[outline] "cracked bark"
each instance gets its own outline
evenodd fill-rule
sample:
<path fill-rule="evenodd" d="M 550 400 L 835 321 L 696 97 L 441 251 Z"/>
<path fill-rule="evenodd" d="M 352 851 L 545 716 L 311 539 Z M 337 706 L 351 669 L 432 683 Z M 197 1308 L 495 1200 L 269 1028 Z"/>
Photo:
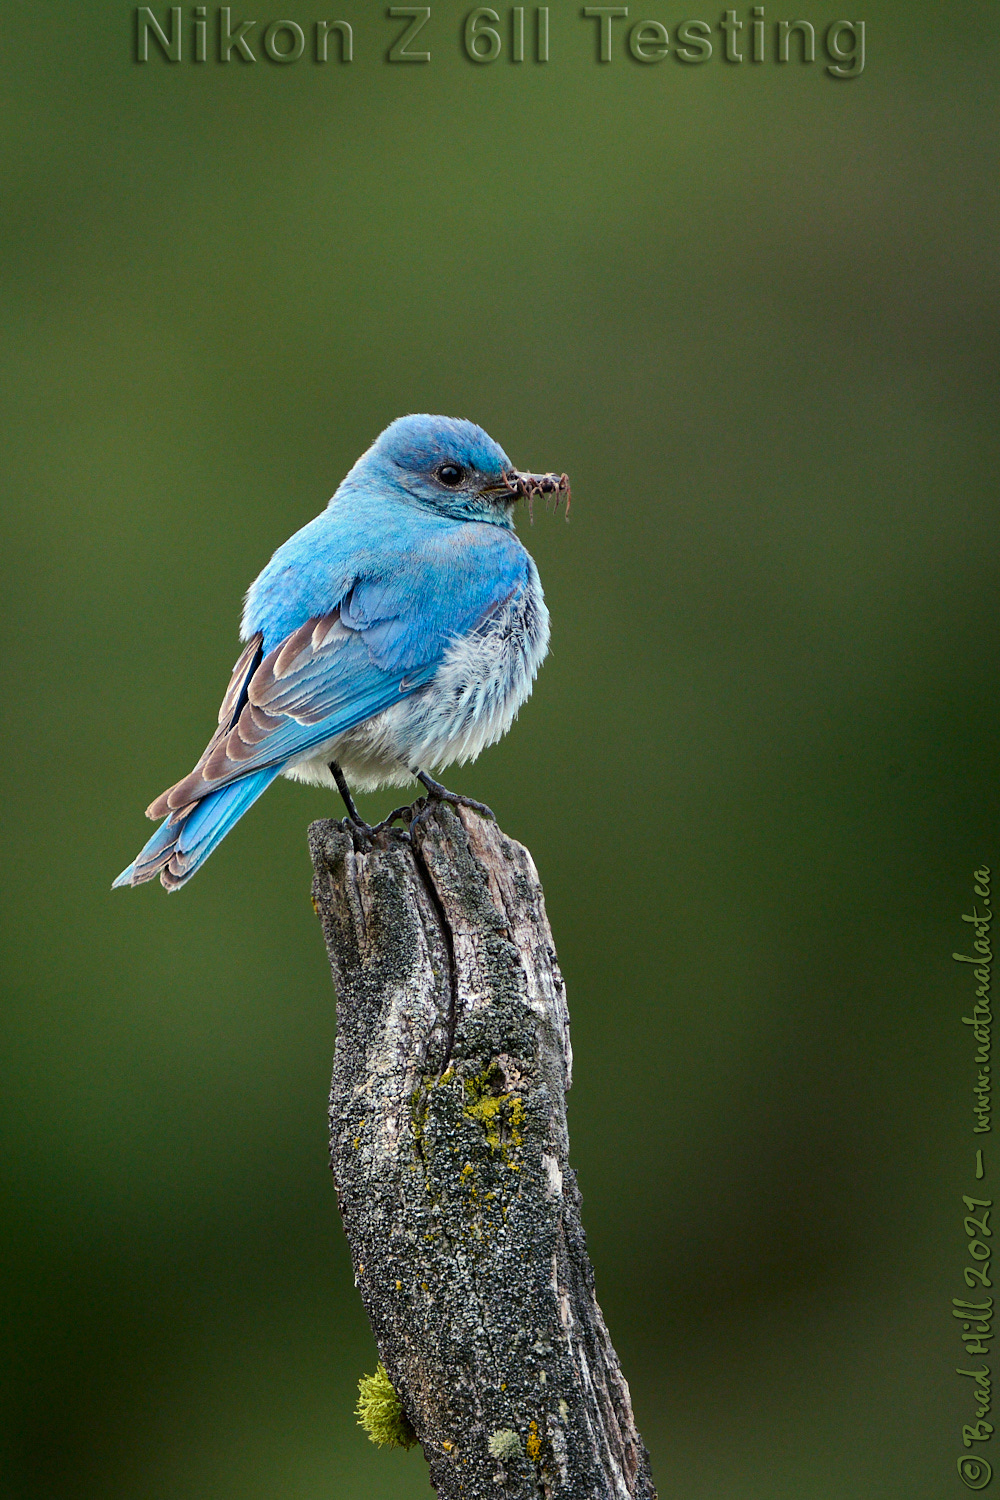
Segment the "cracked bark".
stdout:
<path fill-rule="evenodd" d="M 474 813 L 438 804 L 408 845 L 395 837 L 357 846 L 348 825 L 326 820 L 310 827 L 315 906 L 322 922 L 337 995 L 337 1034 L 330 1106 L 331 1164 L 359 1287 L 384 1365 L 423 1447 L 437 1495 L 453 1500 L 503 1496 L 584 1500 L 656 1500 L 646 1451 L 634 1424 L 629 1391 L 597 1303 L 580 1215 L 580 1195 L 569 1163 L 565 1097 L 572 1073 L 568 1010 L 538 877 L 528 851 Z M 498 1459 L 489 1449 L 491 1435 L 517 1433 L 517 1451 Z"/>

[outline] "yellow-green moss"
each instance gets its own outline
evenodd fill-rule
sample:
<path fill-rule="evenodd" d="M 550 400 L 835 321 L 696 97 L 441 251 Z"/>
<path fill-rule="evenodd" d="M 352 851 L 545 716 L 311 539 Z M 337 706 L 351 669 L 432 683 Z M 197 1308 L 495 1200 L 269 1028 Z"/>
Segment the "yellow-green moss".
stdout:
<path fill-rule="evenodd" d="M 381 1447 L 410 1449 L 417 1440 L 415 1431 L 403 1412 L 399 1398 L 387 1375 L 381 1360 L 374 1375 L 363 1375 L 358 1382 L 359 1396 L 356 1408 L 358 1423 L 373 1443 Z"/>
<path fill-rule="evenodd" d="M 467 1102 L 462 1110 L 466 1117 L 480 1123 L 491 1151 L 500 1153 L 506 1165 L 512 1170 L 520 1170 L 520 1164 L 511 1158 L 522 1147 L 525 1113 L 522 1101 L 518 1096 L 510 1093 L 495 1093 L 490 1085 L 503 1074 L 495 1063 L 491 1063 L 480 1073 L 464 1081 Z"/>

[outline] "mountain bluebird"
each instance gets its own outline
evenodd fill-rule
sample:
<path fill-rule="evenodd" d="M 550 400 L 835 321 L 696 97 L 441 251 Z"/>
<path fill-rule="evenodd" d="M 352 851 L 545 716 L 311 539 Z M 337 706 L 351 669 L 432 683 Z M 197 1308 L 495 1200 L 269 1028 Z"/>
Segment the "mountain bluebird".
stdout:
<path fill-rule="evenodd" d="M 412 414 L 394 421 L 350 470 L 325 510 L 279 548 L 247 593 L 240 635 L 245 644 L 219 712 L 219 726 L 192 772 L 150 804 L 146 816 L 165 820 L 114 886 L 137 885 L 158 875 L 168 891 L 182 886 L 277 775 L 339 789 L 358 833 L 373 833 L 357 814 L 350 792 L 420 780 L 430 797 L 484 807 L 447 791 L 428 772 L 473 758 L 508 731 L 548 649 L 549 621 L 536 566 L 514 532 L 512 514 L 516 500 L 547 493 L 570 500 L 567 475 L 519 473 L 496 443 L 472 421 Z M 380 828 L 413 811 L 399 808 Z"/>

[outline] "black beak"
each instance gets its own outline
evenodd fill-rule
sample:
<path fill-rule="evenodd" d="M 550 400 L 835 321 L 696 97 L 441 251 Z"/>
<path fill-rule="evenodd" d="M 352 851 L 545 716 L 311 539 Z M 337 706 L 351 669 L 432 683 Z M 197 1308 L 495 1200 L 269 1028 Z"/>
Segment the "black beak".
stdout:
<path fill-rule="evenodd" d="M 571 496 L 569 479 L 566 473 L 558 474 L 553 473 L 535 474 L 513 470 L 506 473 L 503 478 L 512 499 L 523 499 L 527 501 L 529 509 L 529 516 L 533 522 L 533 500 L 540 494 L 545 496 L 554 495 L 556 508 L 561 498 L 565 499 L 567 519 L 569 511 Z"/>

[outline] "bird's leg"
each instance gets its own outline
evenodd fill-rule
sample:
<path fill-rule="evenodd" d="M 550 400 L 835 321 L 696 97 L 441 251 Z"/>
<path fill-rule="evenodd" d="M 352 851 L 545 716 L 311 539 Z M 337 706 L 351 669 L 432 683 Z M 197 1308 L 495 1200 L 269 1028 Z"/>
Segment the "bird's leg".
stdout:
<path fill-rule="evenodd" d="M 360 817 L 341 767 L 336 761 L 330 761 L 329 767 L 339 793 L 346 807 L 349 820 L 360 831 L 369 836 L 373 835 L 374 829 Z"/>
<path fill-rule="evenodd" d="M 412 818 L 413 809 L 408 805 L 397 808 L 374 827 L 366 822 L 360 817 L 341 767 L 337 762 L 329 762 L 329 768 L 348 813 L 349 820 L 358 833 L 369 839 L 382 832 L 389 831 L 396 819 L 403 819 L 409 823 Z M 410 837 L 406 830 L 391 830 L 407 843 Z"/>
<path fill-rule="evenodd" d="M 426 788 L 428 795 L 423 807 L 411 821 L 411 829 L 425 818 L 434 802 L 444 801 L 456 806 L 466 806 L 495 822 L 495 815 L 487 805 L 465 796 L 451 792 L 425 772 L 417 770 L 412 773 Z"/>

